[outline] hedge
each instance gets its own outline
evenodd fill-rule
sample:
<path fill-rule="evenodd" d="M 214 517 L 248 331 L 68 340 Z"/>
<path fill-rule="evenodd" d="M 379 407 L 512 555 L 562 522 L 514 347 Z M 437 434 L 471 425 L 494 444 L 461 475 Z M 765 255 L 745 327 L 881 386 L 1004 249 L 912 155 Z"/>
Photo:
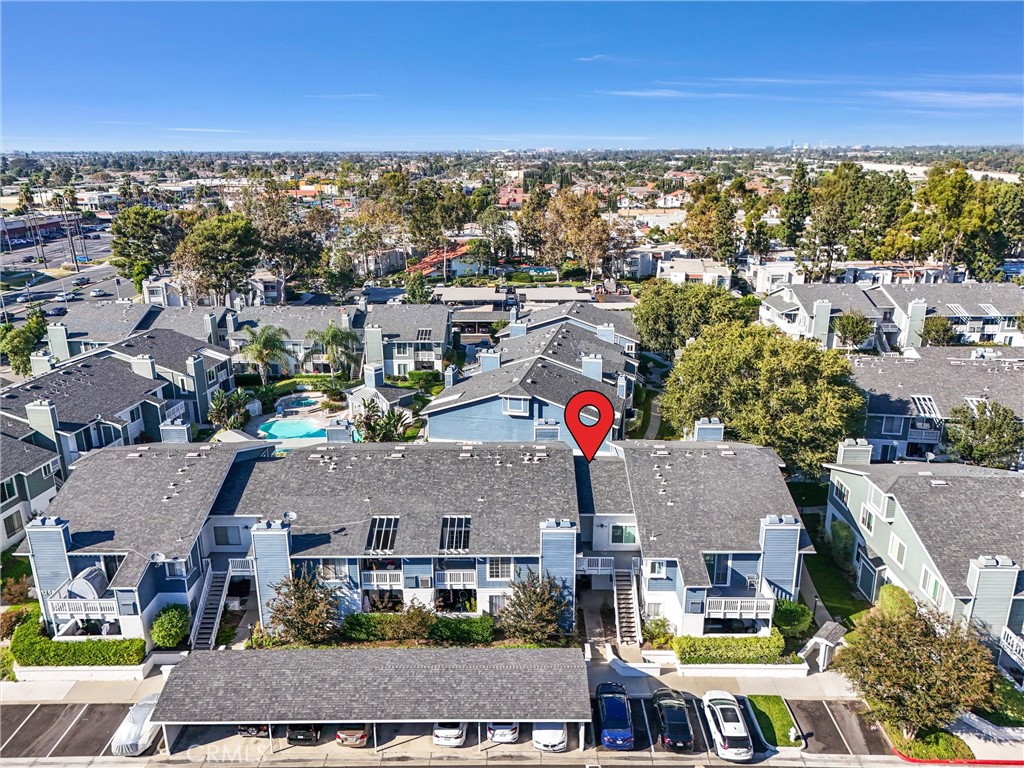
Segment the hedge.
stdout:
<path fill-rule="evenodd" d="M 789 637 L 798 637 L 804 634 L 810 627 L 813 617 L 811 609 L 801 603 L 780 599 L 776 604 L 773 622 L 783 635 Z"/>
<path fill-rule="evenodd" d="M 10 646 L 16 662 L 22 666 L 124 666 L 141 664 L 146 654 L 146 642 L 144 638 L 112 640 L 55 641 L 44 634 L 38 608 L 15 629 Z"/>
<path fill-rule="evenodd" d="M 175 648 L 189 633 L 189 612 L 186 606 L 179 604 L 172 604 L 164 607 L 157 613 L 150 630 L 150 636 L 156 646 L 162 648 Z"/>
<path fill-rule="evenodd" d="M 457 618 L 439 617 L 429 633 L 429 638 L 435 642 L 448 645 L 477 645 L 488 644 L 494 640 L 494 618 L 488 614 L 478 617 Z"/>
<path fill-rule="evenodd" d="M 31 607 L 10 607 L 0 617 L 0 640 L 4 640 L 10 638 L 17 626 L 23 622 L 31 613 Z"/>
<path fill-rule="evenodd" d="M 777 628 L 773 627 L 769 637 L 749 636 L 705 636 L 701 637 L 679 636 L 674 639 L 672 645 L 680 664 L 773 664 L 781 662 L 785 646 L 785 640 Z"/>

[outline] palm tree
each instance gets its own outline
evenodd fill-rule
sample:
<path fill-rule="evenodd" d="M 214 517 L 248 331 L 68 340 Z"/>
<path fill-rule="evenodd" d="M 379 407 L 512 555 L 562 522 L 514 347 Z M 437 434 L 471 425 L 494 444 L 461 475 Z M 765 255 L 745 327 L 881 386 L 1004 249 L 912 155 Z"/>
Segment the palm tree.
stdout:
<path fill-rule="evenodd" d="M 411 424 L 408 415 L 403 411 L 392 410 L 382 413 L 377 401 L 372 399 L 363 399 L 362 404 L 362 413 L 355 421 L 355 425 L 363 442 L 399 442 L 404 436 L 405 430 Z"/>
<path fill-rule="evenodd" d="M 256 328 L 250 326 L 244 327 L 245 340 L 241 351 L 241 355 L 255 365 L 260 376 L 262 385 L 267 385 L 269 368 L 273 363 L 282 364 L 287 362 L 287 348 L 285 342 L 285 329 L 271 325 L 264 325 Z"/>
<path fill-rule="evenodd" d="M 322 350 L 330 368 L 331 379 L 334 384 L 335 370 L 346 363 L 350 373 L 352 367 L 358 363 L 360 357 L 355 351 L 358 341 L 358 336 L 353 330 L 339 327 L 334 324 L 333 320 L 329 320 L 327 326 L 322 330 L 311 329 L 306 333 L 306 338 L 315 342 L 314 348 L 307 352 L 303 359 L 303 363 L 308 362 L 316 353 L 317 348 Z"/>

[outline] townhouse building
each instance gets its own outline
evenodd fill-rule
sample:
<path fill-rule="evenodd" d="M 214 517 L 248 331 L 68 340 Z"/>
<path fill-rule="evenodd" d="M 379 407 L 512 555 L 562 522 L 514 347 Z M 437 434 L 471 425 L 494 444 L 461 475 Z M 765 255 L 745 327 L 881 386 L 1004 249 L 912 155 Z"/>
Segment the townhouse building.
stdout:
<path fill-rule="evenodd" d="M 623 346 L 628 354 L 638 354 L 640 343 L 639 334 L 636 329 L 631 312 L 606 309 L 589 302 L 573 301 L 518 314 L 516 322 L 511 323 L 496 334 L 498 339 L 529 333 L 555 325 L 567 322 L 594 333 L 598 338 Z"/>
<path fill-rule="evenodd" d="M 1012 349 L 996 350 L 986 348 L 960 349 L 953 347 L 930 347 L 905 350 L 902 355 L 874 356 L 858 356 L 851 359 L 854 381 L 866 396 L 865 436 L 872 449 L 872 459 L 883 463 L 905 458 L 924 459 L 929 453 L 938 454 L 947 438 L 946 426 L 955 407 L 964 406 L 976 409 L 979 404 L 996 402 L 1011 409 L 1017 414 L 1024 414 L 1024 355 L 1014 354 Z"/>
<path fill-rule="evenodd" d="M 762 301 L 759 311 L 761 324 L 774 326 L 793 339 L 814 339 L 827 349 L 838 348 L 844 346 L 835 333 L 833 324 L 836 318 L 851 312 L 859 312 L 874 324 L 874 333 L 860 346 L 865 349 L 885 342 L 879 342 L 883 313 L 872 301 L 869 294 L 860 286 L 832 283 L 828 284 L 797 284 L 785 286 L 772 291 Z"/>
<path fill-rule="evenodd" d="M 693 258 L 672 258 L 659 261 L 657 267 L 657 276 L 675 284 L 697 283 L 727 288 L 731 286 L 732 273 L 730 268 L 719 262 L 709 259 Z"/>
<path fill-rule="evenodd" d="M 234 308 L 279 304 L 284 303 L 286 286 L 283 278 L 265 269 L 259 269 L 249 278 L 243 290 L 230 292 L 226 297 L 213 293 L 194 299 L 188 296 L 179 283 L 170 275 L 153 275 L 142 281 L 141 294 L 145 303 L 168 307 L 186 307 L 190 306 L 215 307 L 225 303 Z"/>
<path fill-rule="evenodd" d="M 908 591 L 919 604 L 958 620 L 973 623 L 988 644 L 999 651 L 1000 661 L 1024 667 L 1024 529 L 1021 525 L 1021 497 L 1024 492 L 1024 474 L 954 463 L 915 463 L 871 464 L 871 446 L 862 440 L 848 440 L 839 446 L 836 463 L 824 465 L 831 475 L 825 528 L 834 539 L 836 526 L 846 526 L 852 531 L 854 544 L 849 565 L 855 569 L 857 589 L 874 603 L 883 584 L 894 584 Z"/>
<path fill-rule="evenodd" d="M 367 365 L 382 365 L 386 375 L 405 376 L 414 371 L 444 370 L 444 360 L 452 346 L 452 313 L 449 308 L 438 305 L 425 304 L 421 305 L 370 305 L 363 321 L 364 360 Z"/>
<path fill-rule="evenodd" d="M 24 538 L 24 526 L 35 516 L 45 511 L 63 483 L 60 471 L 60 462 L 55 452 L 0 432 L 0 516 L 3 524 L 0 530 L 0 549 L 6 549 Z"/>

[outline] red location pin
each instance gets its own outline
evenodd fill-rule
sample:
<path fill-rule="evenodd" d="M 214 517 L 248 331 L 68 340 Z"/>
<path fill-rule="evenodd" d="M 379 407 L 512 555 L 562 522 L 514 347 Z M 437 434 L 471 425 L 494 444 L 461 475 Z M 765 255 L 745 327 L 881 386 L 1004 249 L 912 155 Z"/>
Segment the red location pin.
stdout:
<path fill-rule="evenodd" d="M 614 420 L 614 411 L 612 403 L 606 395 L 593 390 L 584 390 L 574 395 L 568 402 L 565 409 L 565 420 L 568 428 L 587 461 L 591 462 L 609 432 Z M 581 419 L 581 412 L 589 405 L 598 411 L 598 418 L 595 424 L 584 423 Z"/>

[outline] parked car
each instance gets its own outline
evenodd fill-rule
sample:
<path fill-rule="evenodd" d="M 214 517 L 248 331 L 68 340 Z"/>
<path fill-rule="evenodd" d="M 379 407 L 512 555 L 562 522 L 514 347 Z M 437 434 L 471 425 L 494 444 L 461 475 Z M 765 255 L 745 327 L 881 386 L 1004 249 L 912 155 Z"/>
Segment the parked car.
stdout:
<path fill-rule="evenodd" d="M 546 752 L 564 752 L 567 747 L 567 729 L 565 723 L 534 723 L 532 732 L 533 746 L 536 750 Z"/>
<path fill-rule="evenodd" d="M 435 746 L 460 747 L 465 743 L 468 726 L 466 722 L 439 722 L 434 724 L 432 735 L 432 741 Z"/>
<path fill-rule="evenodd" d="M 160 694 L 153 694 L 142 699 L 131 707 L 124 719 L 115 731 L 110 744 L 110 749 L 115 756 L 138 756 L 148 750 L 160 732 L 160 725 L 152 722 L 151 718 Z"/>
<path fill-rule="evenodd" d="M 676 691 L 669 688 L 659 688 L 652 693 L 653 705 L 659 721 L 659 739 L 664 747 L 672 751 L 691 751 L 693 747 L 693 733 L 690 723 L 686 703 L 682 696 Z"/>
<path fill-rule="evenodd" d="M 753 758 L 752 741 L 736 698 L 728 692 L 720 690 L 712 690 L 705 693 L 702 700 L 716 752 L 723 759 L 736 762 L 743 762 Z"/>
<path fill-rule="evenodd" d="M 237 734 L 241 736 L 250 737 L 267 737 L 269 734 L 268 724 L 239 724 L 237 727 Z"/>
<path fill-rule="evenodd" d="M 625 688 L 619 683 L 601 683 L 596 690 L 601 728 L 601 744 L 607 748 L 620 751 L 633 750 L 634 738 L 629 701 Z"/>
<path fill-rule="evenodd" d="M 26 303 L 32 300 L 32 295 L 28 293 L 24 293 L 16 296 L 16 303 Z"/>
<path fill-rule="evenodd" d="M 518 742 L 519 736 L 519 724 L 516 722 L 496 722 L 487 724 L 487 736 L 488 740 L 496 743 L 514 743 Z"/>
<path fill-rule="evenodd" d="M 319 742 L 321 734 L 321 725 L 304 723 L 305 724 L 289 724 L 286 729 L 286 738 L 288 743 L 294 745 L 315 745 Z"/>
<path fill-rule="evenodd" d="M 89 277 L 81 276 L 75 278 L 71 281 L 71 285 L 77 287 L 87 285 L 90 281 Z"/>
<path fill-rule="evenodd" d="M 5 311 L 0 311 L 0 323 L 4 324 L 11 323 L 15 320 L 15 316 Z"/>
<path fill-rule="evenodd" d="M 36 257 L 32 255 L 27 255 L 23 257 L 19 260 L 23 263 L 30 263 L 34 261 Z"/>
<path fill-rule="evenodd" d="M 367 746 L 371 727 L 369 724 L 357 723 L 344 723 L 339 725 L 336 734 L 336 743 L 340 746 L 345 746 L 359 748 Z"/>
<path fill-rule="evenodd" d="M 47 310 L 45 314 L 50 317 L 57 317 L 62 316 L 68 314 L 68 309 L 63 306 L 55 306 Z"/>
<path fill-rule="evenodd" d="M 107 295 L 107 293 L 105 290 L 98 288 L 93 288 L 89 293 L 90 297 L 101 297 Z"/>
<path fill-rule="evenodd" d="M 59 293 L 54 296 L 54 301 L 72 301 L 76 299 L 77 295 L 72 292 L 62 292 L 64 293 Z"/>

